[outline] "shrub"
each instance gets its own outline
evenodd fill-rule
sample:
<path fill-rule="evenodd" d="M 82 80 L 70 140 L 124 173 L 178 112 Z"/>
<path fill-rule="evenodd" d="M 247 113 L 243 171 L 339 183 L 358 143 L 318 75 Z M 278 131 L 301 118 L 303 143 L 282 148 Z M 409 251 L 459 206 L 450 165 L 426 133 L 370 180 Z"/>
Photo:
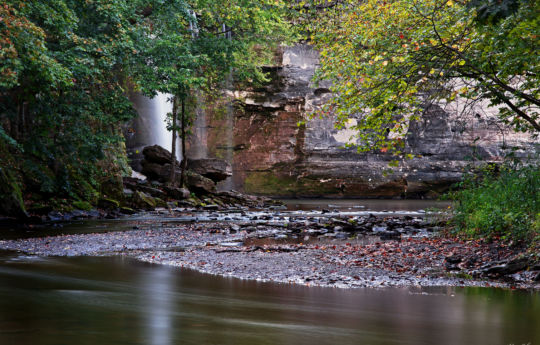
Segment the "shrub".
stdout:
<path fill-rule="evenodd" d="M 519 167 L 504 164 L 500 169 L 486 168 L 482 174 L 466 178 L 462 185 L 463 189 L 452 193 L 450 197 L 454 202 L 454 215 L 451 222 L 456 233 L 463 234 L 472 237 L 500 237 L 507 240 L 538 242 L 540 231 L 540 170 L 538 165 L 523 166 Z"/>

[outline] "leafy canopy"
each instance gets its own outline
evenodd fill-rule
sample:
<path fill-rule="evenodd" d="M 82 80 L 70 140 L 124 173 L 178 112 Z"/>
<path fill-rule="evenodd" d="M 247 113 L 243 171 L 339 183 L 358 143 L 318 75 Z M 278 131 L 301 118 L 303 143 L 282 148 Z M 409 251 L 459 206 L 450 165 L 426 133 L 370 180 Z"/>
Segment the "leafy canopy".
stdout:
<path fill-rule="evenodd" d="M 501 2 L 478 0 L 473 2 L 450 0 L 368 0 L 360 2 L 351 0 L 327 1 L 313 1 L 302 2 L 307 33 L 311 41 L 320 52 L 321 66 L 316 75 L 317 80 L 328 80 L 332 82 L 333 99 L 320 111 L 337 115 L 337 127 L 343 127 L 351 117 L 356 118 L 360 150 L 378 149 L 401 154 L 403 146 L 402 137 L 407 131 L 409 121 L 417 119 L 431 102 L 450 102 L 459 98 L 474 101 L 483 101 L 498 107 L 500 120 L 513 126 L 514 130 L 540 132 L 540 86 L 539 82 L 540 66 L 539 1 L 505 0 Z"/>
<path fill-rule="evenodd" d="M 233 67 L 239 80 L 264 80 L 259 67 L 265 56 L 258 47 L 275 44 L 288 35 L 289 26 L 282 15 L 286 9 L 285 2 L 278 0 L 214 0 L 34 0 L 5 0 L 0 7 L 0 140 L 24 151 L 20 153 L 30 170 L 38 170 L 36 185 L 49 192 L 77 198 L 82 195 L 73 195 L 74 186 L 82 180 L 97 188 L 100 179 L 108 177 L 109 171 L 101 171 L 95 164 L 123 140 L 117 131 L 118 125 L 135 115 L 126 93 L 132 86 L 150 96 L 158 92 L 176 93 L 194 88 L 212 89 Z M 232 40 L 227 40 L 222 29 L 233 30 Z"/>

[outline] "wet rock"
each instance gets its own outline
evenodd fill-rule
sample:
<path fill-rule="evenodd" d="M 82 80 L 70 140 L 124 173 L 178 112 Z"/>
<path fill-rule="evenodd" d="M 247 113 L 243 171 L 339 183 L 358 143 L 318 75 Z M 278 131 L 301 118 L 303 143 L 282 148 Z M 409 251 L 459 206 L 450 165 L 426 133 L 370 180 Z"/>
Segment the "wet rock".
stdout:
<path fill-rule="evenodd" d="M 147 162 L 155 163 L 161 165 L 167 164 L 171 164 L 171 153 L 164 148 L 158 145 L 154 145 L 152 146 L 148 146 L 143 149 L 143 153 L 144 157 Z"/>
<path fill-rule="evenodd" d="M 127 214 L 129 215 L 134 214 L 137 212 L 131 208 L 127 207 L 120 207 L 119 211 L 123 214 Z"/>
<path fill-rule="evenodd" d="M 154 197 L 163 198 L 164 198 L 168 195 L 165 192 L 160 189 L 142 185 L 137 186 L 137 190 L 141 191 Z"/>
<path fill-rule="evenodd" d="M 100 208 L 109 210 L 118 208 L 120 205 L 118 201 L 111 199 L 106 198 L 102 198 L 98 200 L 98 207 Z"/>
<path fill-rule="evenodd" d="M 218 210 L 219 208 L 219 206 L 215 204 L 209 204 L 211 205 L 207 205 L 203 206 L 203 209 L 206 210 Z"/>
<path fill-rule="evenodd" d="M 239 231 L 240 231 L 241 227 L 239 225 L 235 224 L 231 224 L 230 227 L 230 231 L 231 233 L 235 233 Z"/>
<path fill-rule="evenodd" d="M 137 191 L 133 194 L 132 198 L 132 202 L 133 206 L 140 209 L 151 210 L 155 208 L 156 206 L 156 201 L 150 196 L 143 192 Z"/>
<path fill-rule="evenodd" d="M 488 276 L 503 276 L 511 274 L 518 272 L 527 268 L 528 264 L 528 258 L 517 258 L 519 259 L 514 259 L 505 263 L 494 265 L 483 269 L 482 273 Z"/>
<path fill-rule="evenodd" d="M 215 158 L 205 158 L 207 159 L 188 160 L 188 169 L 194 172 L 210 179 L 215 182 L 219 182 L 224 180 L 228 177 L 232 176 L 232 168 L 230 164 L 223 160 Z"/>
<path fill-rule="evenodd" d="M 163 188 L 169 197 L 179 200 L 187 199 L 190 197 L 190 193 L 188 189 L 184 188 L 172 187 L 168 186 L 164 186 Z"/>
<path fill-rule="evenodd" d="M 401 237 L 401 233 L 399 231 L 391 230 L 386 230 L 388 231 L 384 231 L 378 232 L 380 239 L 383 240 L 399 239 Z"/>
<path fill-rule="evenodd" d="M 148 177 L 148 179 L 161 181 L 163 182 L 168 180 L 170 173 L 170 164 L 162 165 L 144 160 L 143 159 L 142 163 L 142 173 Z"/>
<path fill-rule="evenodd" d="M 186 174 L 187 180 L 186 178 L 186 182 L 188 189 L 194 191 L 195 193 L 210 194 L 215 193 L 216 189 L 215 182 L 210 179 L 199 174 L 189 171 Z"/>

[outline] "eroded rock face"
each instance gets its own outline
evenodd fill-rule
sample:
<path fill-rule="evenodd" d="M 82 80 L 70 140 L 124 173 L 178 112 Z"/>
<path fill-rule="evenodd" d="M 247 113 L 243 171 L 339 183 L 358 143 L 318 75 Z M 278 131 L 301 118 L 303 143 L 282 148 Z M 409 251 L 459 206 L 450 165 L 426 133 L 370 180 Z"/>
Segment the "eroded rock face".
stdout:
<path fill-rule="evenodd" d="M 312 85 L 311 80 L 318 62 L 318 54 L 308 46 L 300 45 L 282 50 L 275 66 L 265 68 L 272 80 L 262 88 L 233 92 L 237 105 L 234 110 L 233 157 L 232 166 L 235 189 L 248 193 L 277 196 L 304 197 L 433 197 L 461 179 L 465 167 L 472 163 L 500 161 L 505 153 L 504 146 L 508 148 L 515 147 L 517 156 L 524 156 L 539 149 L 540 142 L 527 134 L 515 133 L 507 128 L 502 128 L 491 113 L 480 111 L 468 118 L 460 117 L 453 104 L 432 106 L 428 108 L 421 121 L 410 123 L 406 140 L 406 150 L 420 157 L 410 161 L 404 161 L 391 173 L 384 176 L 383 171 L 388 170 L 388 163 L 394 157 L 381 153 L 357 153 L 354 148 L 343 148 L 354 133 L 350 128 L 356 124 L 356 119 L 351 119 L 346 129 L 340 130 L 334 128 L 332 118 L 321 118 L 308 119 L 307 114 L 315 107 L 325 102 L 331 96 L 328 84 Z M 223 111 L 216 108 L 214 112 L 207 111 L 207 139 L 209 155 L 215 157 L 226 157 L 225 150 L 231 149 L 223 130 L 227 124 L 222 115 Z"/>

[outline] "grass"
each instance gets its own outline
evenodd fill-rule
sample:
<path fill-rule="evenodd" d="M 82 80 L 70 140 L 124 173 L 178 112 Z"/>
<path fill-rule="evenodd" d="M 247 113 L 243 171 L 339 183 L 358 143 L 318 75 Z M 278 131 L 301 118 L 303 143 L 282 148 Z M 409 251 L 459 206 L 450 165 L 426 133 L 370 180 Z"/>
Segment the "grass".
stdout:
<path fill-rule="evenodd" d="M 466 179 L 461 185 L 462 189 L 451 193 L 450 197 L 454 203 L 454 214 L 451 223 L 455 232 L 470 237 L 481 237 L 490 238 L 499 237 L 506 240 L 530 242 L 532 244 L 540 244 L 540 167 L 537 165 L 521 167 L 513 167 L 509 165 L 503 165 L 500 169 L 488 168 L 481 173 Z"/>

